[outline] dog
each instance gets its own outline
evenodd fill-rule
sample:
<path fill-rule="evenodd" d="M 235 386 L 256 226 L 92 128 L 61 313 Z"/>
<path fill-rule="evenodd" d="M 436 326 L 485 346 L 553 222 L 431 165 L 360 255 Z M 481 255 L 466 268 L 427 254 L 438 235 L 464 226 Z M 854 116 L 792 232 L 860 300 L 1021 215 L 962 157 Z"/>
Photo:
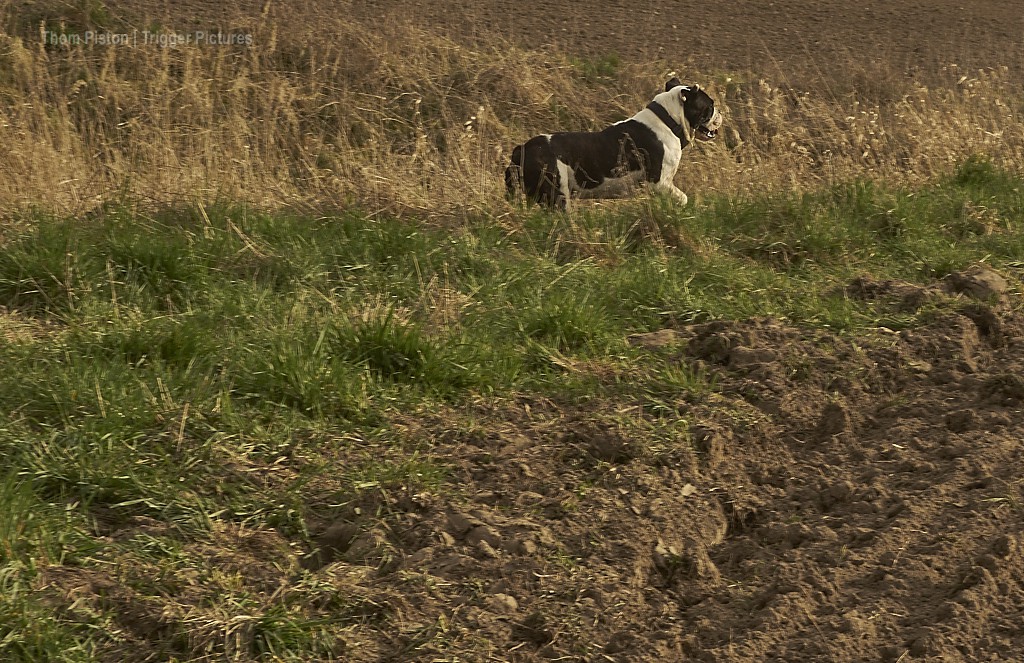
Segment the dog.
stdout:
<path fill-rule="evenodd" d="M 686 194 L 675 186 L 673 181 L 681 160 L 682 150 L 695 139 L 709 141 L 715 138 L 722 123 L 722 117 L 712 98 L 697 85 L 683 85 L 678 78 L 672 78 L 647 106 L 630 118 L 616 123 L 598 132 L 565 132 L 539 135 L 514 148 L 505 176 L 506 187 L 511 197 L 521 191 L 529 200 L 552 207 L 566 208 L 571 198 L 616 198 L 631 194 L 643 181 L 656 190 L 671 194 L 684 206 L 688 200 Z"/>

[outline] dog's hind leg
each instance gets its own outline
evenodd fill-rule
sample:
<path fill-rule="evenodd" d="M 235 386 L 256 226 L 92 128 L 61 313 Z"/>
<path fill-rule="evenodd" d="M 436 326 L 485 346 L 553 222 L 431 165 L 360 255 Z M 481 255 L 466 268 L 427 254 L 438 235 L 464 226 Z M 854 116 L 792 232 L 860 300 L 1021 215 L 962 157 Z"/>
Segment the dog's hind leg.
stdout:
<path fill-rule="evenodd" d="M 530 154 L 531 162 L 525 170 L 534 177 L 527 181 L 526 185 L 540 203 L 549 206 L 563 206 L 561 201 L 564 197 L 562 189 L 564 188 L 558 161 L 552 152 L 548 143 L 548 137 L 544 136 L 531 141 L 533 149 Z"/>
<path fill-rule="evenodd" d="M 571 167 L 560 159 L 556 159 L 555 161 L 558 178 L 554 185 L 557 190 L 556 197 L 553 204 L 560 209 L 568 209 L 570 203 L 575 181 L 575 175 Z"/>

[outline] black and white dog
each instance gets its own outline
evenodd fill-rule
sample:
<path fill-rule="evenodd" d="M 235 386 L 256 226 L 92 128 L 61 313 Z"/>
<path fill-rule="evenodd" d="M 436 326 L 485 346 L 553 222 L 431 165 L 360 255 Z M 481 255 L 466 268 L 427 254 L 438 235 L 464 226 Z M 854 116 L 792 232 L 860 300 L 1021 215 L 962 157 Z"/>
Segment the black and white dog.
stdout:
<path fill-rule="evenodd" d="M 685 86 L 676 78 L 672 78 L 650 104 L 631 118 L 616 123 L 598 132 L 567 132 L 539 135 L 514 148 L 510 163 L 505 172 L 506 186 L 511 195 L 520 190 L 530 199 L 550 206 L 565 207 L 570 198 L 613 198 L 628 195 L 641 182 L 651 183 L 655 189 L 672 194 L 684 205 L 687 201 L 687 195 L 674 185 L 673 180 L 681 161 L 682 150 L 695 138 L 706 141 L 714 139 L 723 120 L 712 98 L 697 85 Z"/>

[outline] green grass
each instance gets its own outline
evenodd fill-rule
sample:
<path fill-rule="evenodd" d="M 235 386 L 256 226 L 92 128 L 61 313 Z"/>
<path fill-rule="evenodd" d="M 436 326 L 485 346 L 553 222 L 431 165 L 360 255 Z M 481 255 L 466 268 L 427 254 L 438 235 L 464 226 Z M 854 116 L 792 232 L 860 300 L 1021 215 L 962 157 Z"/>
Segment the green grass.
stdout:
<path fill-rule="evenodd" d="M 595 85 L 616 77 L 622 65 L 622 59 L 615 53 L 611 53 L 591 58 L 569 58 L 571 62 L 585 83 Z"/>
<path fill-rule="evenodd" d="M 454 230 L 368 216 L 356 209 L 328 219 L 266 214 L 242 208 L 185 208 L 146 216 L 115 207 L 90 219 L 35 218 L 0 251 L 0 307 L 31 330 L 0 345 L 0 455 L 6 460 L 0 496 L 0 656 L 10 661 L 86 660 L 124 645 L 116 600 L 70 606 L 38 589 L 46 567 L 69 566 L 96 573 L 132 558 L 145 572 L 127 582 L 140 600 L 162 601 L 186 589 L 182 574 L 199 573 L 192 612 L 167 608 L 164 655 L 182 660 L 235 653 L 265 660 L 342 657 L 337 642 L 329 605 L 358 603 L 352 597 L 325 599 L 299 579 L 278 603 L 266 603 L 247 577 L 226 571 L 196 549 L 227 528 L 272 531 L 301 550 L 308 548 L 311 527 L 383 492 L 449 489 L 449 460 L 432 456 L 430 439 L 405 436 L 391 425 L 409 414 L 491 397 L 540 394 L 562 403 L 636 398 L 659 427 L 673 428 L 679 402 L 704 400 L 718 388 L 713 377 L 628 346 L 625 335 L 698 321 L 766 316 L 852 335 L 880 325 L 913 327 L 930 311 L 895 313 L 879 304 L 845 298 L 836 289 L 861 274 L 926 283 L 978 261 L 1019 272 L 1024 251 L 1024 181 L 976 158 L 947 178 L 911 192 L 860 181 L 808 194 L 775 193 L 741 200 L 716 198 L 682 209 L 656 198 L 568 215 L 527 209 L 501 222 L 482 217 Z M 107 534 L 156 522 L 159 531 L 118 539 Z M 586 365 L 612 366 L 615 379 L 594 377 Z"/>

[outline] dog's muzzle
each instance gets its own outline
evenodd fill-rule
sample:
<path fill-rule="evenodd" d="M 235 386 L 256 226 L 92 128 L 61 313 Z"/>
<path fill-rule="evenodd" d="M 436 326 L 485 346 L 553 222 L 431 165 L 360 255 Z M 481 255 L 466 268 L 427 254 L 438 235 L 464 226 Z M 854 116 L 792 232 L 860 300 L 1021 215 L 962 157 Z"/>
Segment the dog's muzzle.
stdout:
<path fill-rule="evenodd" d="M 715 138 L 722 123 L 722 118 L 719 111 L 715 109 L 712 114 L 711 118 L 697 127 L 696 136 L 700 140 L 705 141 L 709 141 Z"/>

